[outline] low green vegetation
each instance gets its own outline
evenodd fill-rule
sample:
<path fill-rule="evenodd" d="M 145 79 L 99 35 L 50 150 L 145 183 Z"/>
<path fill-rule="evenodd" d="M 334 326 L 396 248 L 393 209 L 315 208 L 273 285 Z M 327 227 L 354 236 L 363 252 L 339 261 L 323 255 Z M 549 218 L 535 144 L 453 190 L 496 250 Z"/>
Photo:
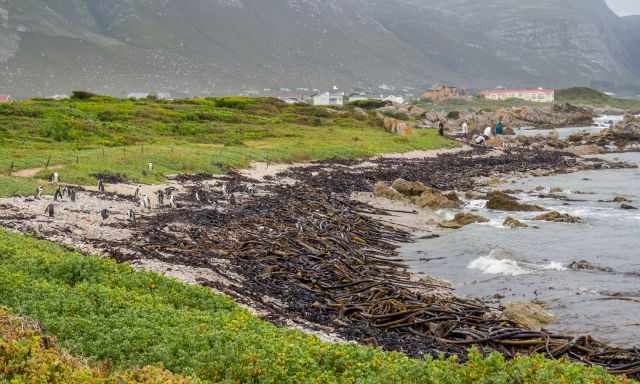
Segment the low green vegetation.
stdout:
<path fill-rule="evenodd" d="M 27 318 L 13 316 L 0 307 L 0 383 L 33 383 L 68 384 L 101 383 L 106 384 L 135 383 L 146 384 L 157 383 L 178 384 L 199 383 L 199 380 L 176 375 L 159 366 L 151 366 L 114 373 L 110 372 L 107 365 L 96 366 L 90 364 L 84 360 L 72 356 L 58 346 L 54 337 L 44 335 L 37 322 Z"/>
<path fill-rule="evenodd" d="M 37 99 L 0 105 L 0 174 L 8 176 L 12 171 L 42 167 L 36 177 L 44 178 L 50 175 L 52 165 L 65 166 L 59 172 L 64 182 L 91 184 L 96 181 L 89 174 L 101 172 L 119 173 L 136 182 L 158 182 L 168 174 L 204 171 L 214 172 L 233 167 L 246 167 L 251 161 L 288 162 L 332 158 L 360 158 L 388 152 L 401 152 L 419 149 L 431 149 L 455 146 L 452 142 L 438 137 L 434 132 L 426 130 L 417 132 L 409 138 L 399 137 L 386 132 L 375 112 L 359 110 L 353 107 L 331 108 L 284 104 L 277 99 L 233 97 L 165 101 L 153 99 L 127 100 L 81 93 L 76 93 L 72 99 L 58 101 Z M 155 164 L 153 171 L 148 170 L 149 161 Z"/>
<path fill-rule="evenodd" d="M 556 101 L 560 103 L 568 103 L 576 105 L 581 105 L 605 108 L 615 108 L 640 111 L 640 100 L 636 99 L 626 99 L 614 97 L 590 88 L 582 87 L 575 87 L 573 88 L 564 89 L 556 91 Z"/>
<path fill-rule="evenodd" d="M 328 344 L 301 332 L 277 327 L 260 320 L 225 297 L 198 286 L 191 286 L 151 273 L 134 271 L 131 267 L 100 258 L 80 255 L 53 244 L 0 230 L 0 304 L 16 315 L 37 320 L 47 334 L 56 336 L 62 348 L 77 356 L 85 358 L 89 366 L 100 367 L 100 374 L 111 377 L 147 373 L 146 382 L 164 382 L 160 375 L 178 380 L 176 374 L 210 383 L 388 383 L 458 384 L 465 383 L 626 383 L 627 379 L 610 376 L 599 368 L 589 368 L 560 361 L 552 361 L 536 356 L 507 361 L 498 353 L 484 358 L 474 351 L 467 364 L 459 364 L 455 359 L 415 361 L 399 353 L 389 353 L 353 344 Z M 14 337 L 4 331 L 0 333 L 0 382 L 108 382 L 83 365 L 69 368 L 69 361 L 58 364 L 56 355 L 45 356 L 37 336 Z M 80 373 L 84 380 L 72 379 Z M 54 374 L 57 380 L 48 380 Z"/>

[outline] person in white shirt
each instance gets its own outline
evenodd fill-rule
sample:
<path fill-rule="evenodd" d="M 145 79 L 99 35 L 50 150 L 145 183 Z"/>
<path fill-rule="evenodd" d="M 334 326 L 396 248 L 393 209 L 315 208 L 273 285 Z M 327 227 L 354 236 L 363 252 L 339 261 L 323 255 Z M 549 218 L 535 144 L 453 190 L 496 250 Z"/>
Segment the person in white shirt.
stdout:
<path fill-rule="evenodd" d="M 464 140 L 468 140 L 470 139 L 469 132 L 469 126 L 466 120 L 465 120 L 462 125 L 463 137 L 466 139 Z"/>

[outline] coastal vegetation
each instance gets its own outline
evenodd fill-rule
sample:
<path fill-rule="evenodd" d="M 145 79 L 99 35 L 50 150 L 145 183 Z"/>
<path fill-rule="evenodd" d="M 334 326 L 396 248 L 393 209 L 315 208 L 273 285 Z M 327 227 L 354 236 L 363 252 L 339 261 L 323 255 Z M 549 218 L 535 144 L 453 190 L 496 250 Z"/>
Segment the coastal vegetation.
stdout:
<path fill-rule="evenodd" d="M 278 327 L 259 319 L 227 298 L 202 287 L 187 285 L 153 273 L 134 271 L 131 267 L 100 258 L 78 254 L 47 242 L 0 230 L 0 306 L 5 307 L 0 312 L 0 382 L 101 383 L 121 382 L 290 383 L 431 383 L 435 384 L 488 383 L 630 383 L 628 379 L 608 375 L 603 369 L 544 359 L 540 356 L 524 357 L 508 360 L 498 354 L 484 356 L 474 350 L 466 362 L 443 358 L 411 359 L 400 353 L 391 353 L 350 343 L 329 344 L 302 332 Z"/>
<path fill-rule="evenodd" d="M 6 177 L 21 169 L 42 168 L 36 177 L 42 179 L 50 175 L 52 166 L 64 166 L 60 171 L 64 182 L 91 184 L 96 183 L 91 174 L 108 172 L 121 174 L 133 182 L 157 182 L 163 180 L 165 175 L 188 172 L 217 172 L 236 167 L 247 167 L 251 161 L 276 162 L 289 162 L 331 158 L 358 158 L 384 153 L 456 146 L 453 142 L 439 137 L 433 131 L 423 130 L 406 139 L 384 131 L 381 118 L 373 111 L 365 111 L 356 107 L 332 108 L 285 104 L 277 99 L 230 97 L 165 101 L 152 98 L 140 100 L 120 99 L 77 92 L 70 100 L 54 100 L 36 99 L 0 105 L 0 173 Z M 3 178 L 12 185 L 1 187 L 0 193 L 30 192 L 34 183 Z M 155 165 L 152 171 L 147 168 L 149 161 Z"/>

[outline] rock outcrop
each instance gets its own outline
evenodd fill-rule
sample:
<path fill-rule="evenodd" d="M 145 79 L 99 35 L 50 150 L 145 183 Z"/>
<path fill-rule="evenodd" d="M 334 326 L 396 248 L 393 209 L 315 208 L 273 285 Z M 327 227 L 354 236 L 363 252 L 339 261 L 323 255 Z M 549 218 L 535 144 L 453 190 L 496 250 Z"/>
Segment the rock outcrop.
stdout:
<path fill-rule="evenodd" d="M 535 205 L 521 203 L 514 197 L 499 191 L 494 192 L 490 192 L 487 196 L 489 200 L 486 207 L 489 209 L 505 211 L 525 211 L 527 212 L 544 211 L 542 207 Z"/>
<path fill-rule="evenodd" d="M 503 223 L 504 226 L 509 227 L 513 229 L 524 228 L 530 227 L 526 224 L 512 217 L 507 217 Z"/>
<path fill-rule="evenodd" d="M 453 220 L 444 221 L 439 224 L 440 227 L 450 229 L 459 229 L 467 225 L 478 223 L 485 223 L 490 221 L 485 217 L 469 213 L 457 213 Z"/>
<path fill-rule="evenodd" d="M 581 223 L 584 221 L 580 218 L 567 214 L 563 214 L 556 211 L 552 211 L 535 217 L 534 216 L 533 220 L 540 221 L 544 221 L 562 223 Z"/>
<path fill-rule="evenodd" d="M 546 311 L 542 305 L 530 302 L 526 303 L 522 302 L 517 302 L 513 303 L 509 303 L 504 305 L 503 315 L 508 319 L 530 330 L 539 331 L 546 325 L 550 324 L 556 321 L 556 317 Z"/>
<path fill-rule="evenodd" d="M 407 196 L 419 196 L 430 188 L 426 187 L 423 183 L 417 181 L 411 182 L 407 181 L 403 179 L 398 179 L 393 182 L 391 187 L 400 193 Z"/>

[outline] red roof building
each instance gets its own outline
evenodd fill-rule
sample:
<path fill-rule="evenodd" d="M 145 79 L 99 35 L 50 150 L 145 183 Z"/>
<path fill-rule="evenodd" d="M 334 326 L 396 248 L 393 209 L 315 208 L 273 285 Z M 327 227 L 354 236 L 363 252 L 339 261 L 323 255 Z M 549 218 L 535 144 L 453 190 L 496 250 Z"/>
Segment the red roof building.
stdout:
<path fill-rule="evenodd" d="M 0 95 L 0 103 L 7 103 L 11 101 L 11 97 L 8 95 Z"/>

